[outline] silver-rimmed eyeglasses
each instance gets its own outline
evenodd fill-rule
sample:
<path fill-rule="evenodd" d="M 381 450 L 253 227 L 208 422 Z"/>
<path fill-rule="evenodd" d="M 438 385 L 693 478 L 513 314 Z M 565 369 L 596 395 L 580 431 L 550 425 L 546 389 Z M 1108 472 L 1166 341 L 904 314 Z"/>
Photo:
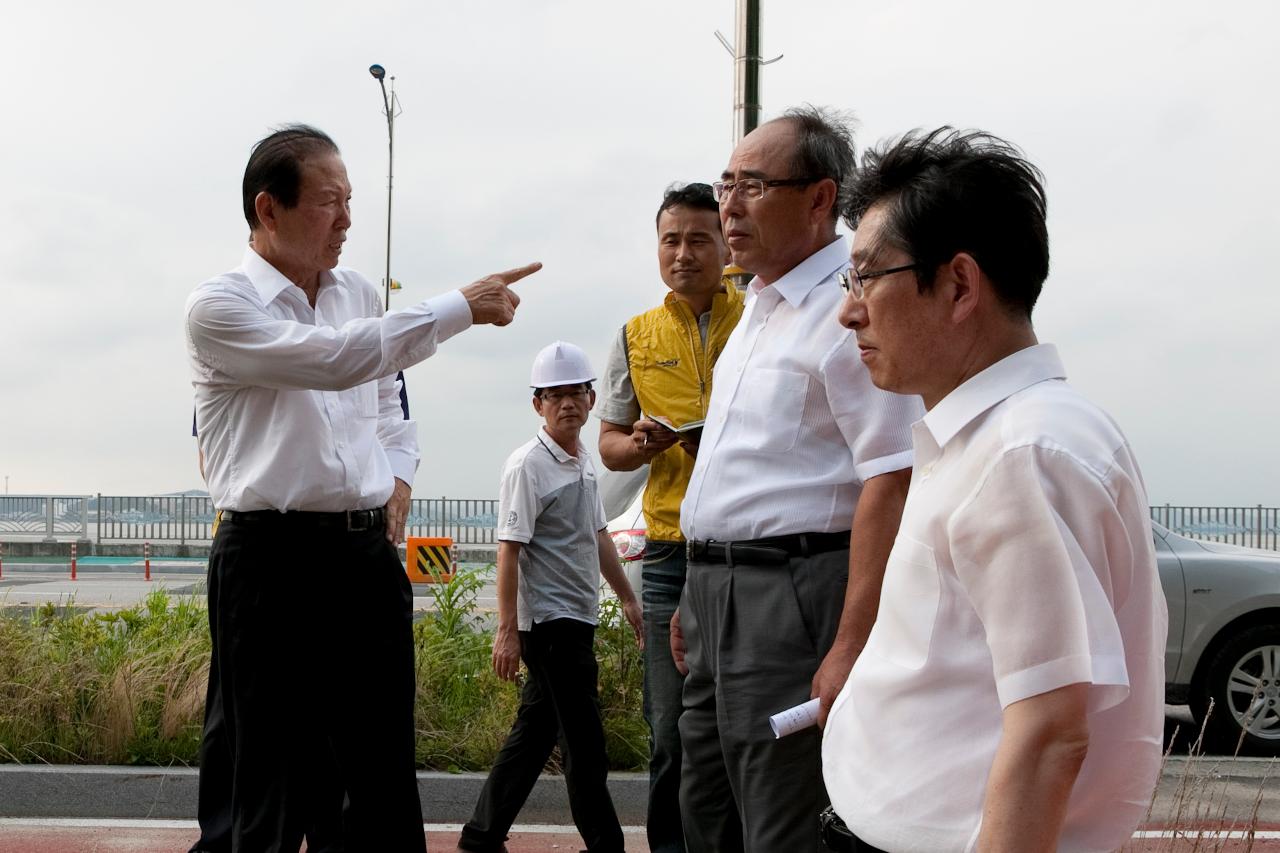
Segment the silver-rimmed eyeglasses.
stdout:
<path fill-rule="evenodd" d="M 768 188 L 784 186 L 805 186 L 814 183 L 822 179 L 813 177 L 799 177 L 786 179 L 769 179 L 749 178 L 736 181 L 716 181 L 711 184 L 713 194 L 717 202 L 724 203 L 736 191 L 741 199 L 750 201 L 758 199 L 764 196 Z"/>

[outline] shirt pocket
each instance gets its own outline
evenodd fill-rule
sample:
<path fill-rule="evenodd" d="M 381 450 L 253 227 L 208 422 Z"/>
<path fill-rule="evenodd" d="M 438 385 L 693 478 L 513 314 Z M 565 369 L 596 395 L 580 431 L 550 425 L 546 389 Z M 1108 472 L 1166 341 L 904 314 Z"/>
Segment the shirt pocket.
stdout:
<path fill-rule="evenodd" d="M 748 445 L 754 449 L 769 452 L 788 452 L 795 447 L 808 388 L 808 378 L 805 374 L 766 368 L 754 368 L 746 372 L 742 379 L 743 395 L 743 416 Z"/>
<path fill-rule="evenodd" d="M 877 635 L 873 653 L 903 668 L 914 670 L 922 668 L 927 661 L 940 598 L 940 581 L 933 548 L 899 533 L 888 559 L 881 594 L 881 605 L 874 630 Z"/>

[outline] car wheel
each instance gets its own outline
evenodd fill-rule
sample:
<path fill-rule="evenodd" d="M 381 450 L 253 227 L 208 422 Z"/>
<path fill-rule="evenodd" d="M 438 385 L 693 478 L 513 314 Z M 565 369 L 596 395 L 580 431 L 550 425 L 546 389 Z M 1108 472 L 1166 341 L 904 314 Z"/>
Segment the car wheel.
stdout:
<path fill-rule="evenodd" d="M 1215 654 L 1203 678 L 1193 691 L 1193 709 L 1197 722 L 1205 726 L 1206 740 L 1211 748 L 1233 755 L 1239 747 L 1240 754 L 1272 756 L 1280 755 L 1280 626 L 1258 625 L 1246 629 L 1230 640 Z M 1214 709 L 1205 725 L 1210 698 Z"/>

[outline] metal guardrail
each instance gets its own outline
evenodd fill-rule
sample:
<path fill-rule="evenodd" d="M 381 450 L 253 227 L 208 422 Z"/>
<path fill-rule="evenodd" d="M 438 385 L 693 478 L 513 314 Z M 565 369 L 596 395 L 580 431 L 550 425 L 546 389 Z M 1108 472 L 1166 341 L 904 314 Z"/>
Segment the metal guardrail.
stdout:
<path fill-rule="evenodd" d="M 1259 505 L 1251 507 L 1174 506 L 1151 506 L 1151 518 L 1176 533 L 1192 538 L 1267 550 L 1280 550 L 1280 508 Z"/>
<path fill-rule="evenodd" d="M 38 537 L 45 541 L 55 541 L 59 539 L 87 539 L 90 496 L 44 495 L 2 495 L 0 499 L 0 535 L 15 537 Z"/>
<path fill-rule="evenodd" d="M 198 543 L 211 541 L 214 510 L 210 497 L 202 495 L 134 496 L 0 495 L 0 537 L 13 539 L 72 540 Z M 1269 550 L 1280 550 L 1280 507 L 1171 506 L 1151 506 L 1151 519 L 1187 537 Z M 497 501 L 490 499 L 458 499 L 442 497 L 413 499 L 407 523 L 409 536 L 449 536 L 459 545 L 496 545 Z"/>
<path fill-rule="evenodd" d="M 152 542 L 198 543 L 211 541 L 215 511 L 210 497 L 203 495 L 135 496 L 111 495 L 82 496 L 0 495 L 0 537 L 41 541 Z M 496 544 L 497 501 L 442 498 L 413 499 L 407 523 L 410 536 L 449 536 L 459 545 Z"/>

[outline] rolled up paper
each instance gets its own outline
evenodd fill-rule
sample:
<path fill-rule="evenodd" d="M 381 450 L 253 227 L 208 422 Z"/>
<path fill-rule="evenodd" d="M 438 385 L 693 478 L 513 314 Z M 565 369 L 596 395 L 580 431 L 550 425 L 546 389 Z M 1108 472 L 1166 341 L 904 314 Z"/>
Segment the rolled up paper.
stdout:
<path fill-rule="evenodd" d="M 814 698 L 802 704 L 780 712 L 771 716 L 769 720 L 772 729 L 777 739 L 817 724 L 820 699 Z"/>

